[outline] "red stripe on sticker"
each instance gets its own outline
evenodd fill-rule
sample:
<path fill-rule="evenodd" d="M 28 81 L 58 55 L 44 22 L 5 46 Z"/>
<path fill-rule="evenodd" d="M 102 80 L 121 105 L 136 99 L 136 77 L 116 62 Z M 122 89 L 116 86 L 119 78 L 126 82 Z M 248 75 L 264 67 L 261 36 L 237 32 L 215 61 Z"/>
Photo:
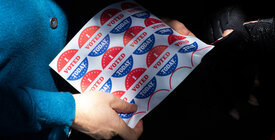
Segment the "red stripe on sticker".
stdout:
<path fill-rule="evenodd" d="M 127 91 L 136 81 L 137 79 L 138 81 L 139 77 L 147 70 L 144 68 L 137 68 L 133 70 L 126 76 L 125 85 Z"/>
<path fill-rule="evenodd" d="M 60 72 L 71 59 L 78 51 L 77 49 L 71 49 L 66 51 L 58 58 L 57 65 L 57 71 Z"/>
<path fill-rule="evenodd" d="M 134 26 L 130 28 L 124 33 L 123 40 L 124 46 L 125 46 L 139 33 L 144 29 L 145 29 L 145 27 L 139 26 Z"/>
<path fill-rule="evenodd" d="M 146 19 L 145 19 L 144 23 L 146 27 L 150 26 L 154 24 L 155 24 L 163 22 L 157 19 L 152 18 L 148 18 Z"/>
<path fill-rule="evenodd" d="M 102 71 L 100 70 L 92 70 L 88 72 L 84 75 L 84 76 L 81 81 L 81 89 L 82 93 L 86 91 L 86 90 L 89 86 L 98 76 Z"/>
<path fill-rule="evenodd" d="M 88 27 L 82 31 L 79 37 L 78 42 L 79 48 L 81 48 L 93 35 L 100 27 L 98 26 L 92 26 Z"/>
<path fill-rule="evenodd" d="M 164 45 L 159 45 L 154 47 L 149 51 L 149 52 L 146 58 L 146 62 L 148 69 L 155 61 L 168 47 L 169 46 Z"/>
<path fill-rule="evenodd" d="M 187 37 L 175 35 L 171 34 L 173 35 L 169 35 L 168 37 L 168 41 L 169 45 L 170 45 L 179 40 L 182 40 L 186 38 Z"/>
<path fill-rule="evenodd" d="M 113 47 L 109 49 L 103 54 L 103 55 L 101 63 L 102 64 L 102 68 L 105 69 L 108 64 L 112 61 L 123 48 L 124 47 Z"/>
<path fill-rule="evenodd" d="M 122 10 L 112 8 L 110 9 L 108 9 L 103 12 L 100 18 L 100 22 L 102 26 L 103 25 L 110 19 L 115 15 L 121 11 Z"/>

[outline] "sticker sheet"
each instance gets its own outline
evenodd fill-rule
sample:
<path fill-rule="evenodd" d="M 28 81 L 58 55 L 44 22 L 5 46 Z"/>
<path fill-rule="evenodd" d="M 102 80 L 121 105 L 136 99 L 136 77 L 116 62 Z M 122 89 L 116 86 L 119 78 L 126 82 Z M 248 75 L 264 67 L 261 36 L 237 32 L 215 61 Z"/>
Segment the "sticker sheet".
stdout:
<path fill-rule="evenodd" d="M 181 35 L 175 31 L 154 15 L 133 1 L 125 1 L 113 4 L 105 8 L 88 21 L 84 26 L 55 58 L 50 65 L 54 70 L 80 92 L 83 93 L 96 90 L 110 93 L 128 102 L 138 104 L 138 109 L 135 113 L 119 114 L 130 127 L 134 127 L 138 121 L 148 113 L 173 91 L 192 71 L 198 65 L 205 54 L 213 48 L 213 46 L 206 44 L 195 37 Z"/>

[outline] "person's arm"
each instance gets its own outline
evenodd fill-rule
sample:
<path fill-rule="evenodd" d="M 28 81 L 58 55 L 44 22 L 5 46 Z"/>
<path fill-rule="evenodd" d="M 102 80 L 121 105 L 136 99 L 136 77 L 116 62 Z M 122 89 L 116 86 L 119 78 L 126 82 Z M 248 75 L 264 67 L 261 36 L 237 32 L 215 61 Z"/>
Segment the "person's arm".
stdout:
<path fill-rule="evenodd" d="M 11 135 L 23 133 L 29 133 L 38 132 L 46 128 L 49 128 L 57 126 L 70 126 L 75 118 L 75 102 L 73 97 L 70 93 L 66 92 L 63 93 L 59 92 L 52 92 L 34 89 L 26 87 L 13 88 L 1 85 L 0 90 L 0 111 L 1 109 L 0 118 L 0 135 Z"/>
<path fill-rule="evenodd" d="M 44 129 L 63 126 L 72 127 L 77 130 L 87 134 L 95 138 L 103 138 L 108 139 L 115 135 L 119 135 L 125 139 L 137 139 L 141 134 L 143 130 L 142 122 L 139 122 L 134 129 L 128 127 L 126 123 L 121 119 L 117 113 L 127 113 L 137 111 L 137 106 L 126 102 L 108 93 L 99 92 L 87 94 L 77 94 L 72 96 L 72 94 L 68 92 L 51 92 L 33 89 L 28 87 L 16 88 L 2 87 L 0 89 L 0 108 L 1 112 L 0 117 L 0 135 L 4 136 L 7 135 L 13 135 L 17 134 L 38 132 Z"/>

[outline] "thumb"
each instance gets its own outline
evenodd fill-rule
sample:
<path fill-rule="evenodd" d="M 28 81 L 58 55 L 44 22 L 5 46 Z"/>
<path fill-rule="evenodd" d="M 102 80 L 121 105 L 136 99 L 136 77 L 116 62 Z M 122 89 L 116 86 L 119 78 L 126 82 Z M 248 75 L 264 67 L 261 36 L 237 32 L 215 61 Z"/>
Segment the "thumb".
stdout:
<path fill-rule="evenodd" d="M 144 121 L 140 120 L 139 121 L 133 129 L 137 136 L 140 137 L 143 132 L 143 122 Z"/>
<path fill-rule="evenodd" d="M 136 104 L 129 103 L 116 97 L 114 97 L 113 101 L 111 103 L 111 107 L 116 111 L 119 113 L 131 113 L 136 111 L 138 107 L 137 106 Z"/>

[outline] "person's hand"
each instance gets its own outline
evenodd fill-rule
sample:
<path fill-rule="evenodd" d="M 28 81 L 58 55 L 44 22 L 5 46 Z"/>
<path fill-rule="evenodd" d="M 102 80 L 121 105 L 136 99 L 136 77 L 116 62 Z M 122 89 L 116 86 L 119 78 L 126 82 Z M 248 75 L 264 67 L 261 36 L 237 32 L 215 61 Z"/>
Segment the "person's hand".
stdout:
<path fill-rule="evenodd" d="M 75 118 L 71 127 L 90 136 L 96 139 L 109 139 L 116 135 L 120 135 L 123 139 L 132 140 L 136 140 L 141 134 L 143 130 L 143 126 L 142 121 L 138 122 L 135 128 L 131 128 L 119 117 L 118 113 L 129 113 L 137 111 L 137 105 L 129 103 L 120 99 L 116 97 L 111 94 L 97 91 L 98 92 L 94 92 L 83 94 L 77 94 L 73 95 L 75 100 L 76 105 L 76 109 Z"/>
<path fill-rule="evenodd" d="M 192 36 L 196 36 L 189 30 L 188 30 L 184 24 L 177 20 L 165 18 L 162 18 L 162 22 L 163 21 L 173 29 L 177 32 L 183 35 Z"/>

